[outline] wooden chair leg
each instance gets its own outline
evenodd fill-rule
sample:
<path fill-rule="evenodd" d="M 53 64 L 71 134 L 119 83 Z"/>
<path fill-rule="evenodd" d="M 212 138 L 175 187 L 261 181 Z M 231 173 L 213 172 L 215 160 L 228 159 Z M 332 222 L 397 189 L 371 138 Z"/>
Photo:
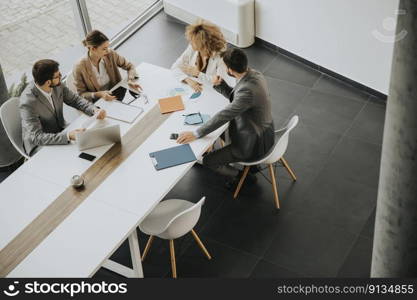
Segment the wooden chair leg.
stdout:
<path fill-rule="evenodd" d="M 271 182 L 274 194 L 274 198 L 276 207 L 278 209 L 280 209 L 280 205 L 278 196 L 278 192 L 276 182 L 274 169 L 272 164 L 269 164 L 269 169 L 272 182 Z"/>
<path fill-rule="evenodd" d="M 148 240 L 143 253 L 142 257 L 142 261 L 144 261 L 148 253 L 154 239 L 154 236 L 151 235 Z"/>
<path fill-rule="evenodd" d="M 250 166 L 246 166 L 244 169 L 242 176 L 234 193 L 233 198 L 236 199 L 239 193 L 245 179 L 247 175 L 250 168 Z"/>
<path fill-rule="evenodd" d="M 171 260 L 172 276 L 173 278 L 177 278 L 176 262 L 175 257 L 174 240 L 171 240 L 169 241 L 170 245 L 170 250 Z"/>
<path fill-rule="evenodd" d="M 192 229 L 191 232 L 194 238 L 199 246 L 203 252 L 207 257 L 210 260 L 212 258 L 208 251 L 204 245 L 201 241 L 196 232 Z"/>
<path fill-rule="evenodd" d="M 284 158 L 285 157 L 281 157 L 281 161 L 294 181 L 298 180 L 297 179 L 296 176 L 290 167 L 287 162 Z"/>

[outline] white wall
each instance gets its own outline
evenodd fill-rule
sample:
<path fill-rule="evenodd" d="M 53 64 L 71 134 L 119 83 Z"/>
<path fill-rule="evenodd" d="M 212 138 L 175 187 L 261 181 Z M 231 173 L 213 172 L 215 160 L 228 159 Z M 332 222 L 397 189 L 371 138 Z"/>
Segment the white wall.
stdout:
<path fill-rule="evenodd" d="M 256 35 L 260 38 L 291 52 L 308 60 L 381 92 L 388 94 L 393 49 L 393 43 L 384 42 L 374 36 L 374 31 L 377 30 L 382 34 L 393 39 L 395 33 L 390 26 L 390 19 L 396 16 L 399 0 L 256 0 Z"/>

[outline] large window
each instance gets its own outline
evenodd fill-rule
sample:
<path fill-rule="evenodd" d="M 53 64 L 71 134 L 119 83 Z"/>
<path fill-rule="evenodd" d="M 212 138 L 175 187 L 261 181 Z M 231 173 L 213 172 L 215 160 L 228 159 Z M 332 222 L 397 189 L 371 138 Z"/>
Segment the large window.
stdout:
<path fill-rule="evenodd" d="M 135 19 L 146 11 L 146 9 L 156 2 L 156 0 L 87 0 L 86 2 L 91 23 L 92 28 L 102 31 L 109 36 L 113 36 L 127 26 Z"/>
<path fill-rule="evenodd" d="M 7 84 L 16 83 L 24 72 L 30 77 L 30 70 L 35 61 L 44 58 L 57 59 L 61 64 L 61 69 L 64 74 L 70 71 L 73 64 L 83 51 L 81 41 L 86 32 L 92 29 L 98 29 L 102 31 L 111 39 L 122 32 L 134 31 L 140 22 L 141 16 L 157 3 L 161 6 L 161 1 L 155 0 L 28 0 L 0 0 L 0 61 Z"/>
<path fill-rule="evenodd" d="M 80 36 L 77 31 L 73 11 L 70 0 L 40 0 L 36 1 L 28 0 L 9 0 L 5 1 L 0 1 L 0 39 L 1 43 L 0 52 L 0 62 L 7 81 L 13 81 L 30 68 L 37 59 L 53 57 L 65 49 L 74 45 L 80 41 Z"/>

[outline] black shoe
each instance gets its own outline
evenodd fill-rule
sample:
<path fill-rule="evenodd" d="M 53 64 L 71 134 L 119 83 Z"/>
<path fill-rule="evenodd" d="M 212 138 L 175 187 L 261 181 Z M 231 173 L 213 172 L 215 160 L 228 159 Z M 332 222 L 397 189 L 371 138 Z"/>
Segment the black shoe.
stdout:
<path fill-rule="evenodd" d="M 261 171 L 261 168 L 257 165 L 253 166 L 251 166 L 249 170 L 249 174 L 255 174 Z"/>
<path fill-rule="evenodd" d="M 243 171 L 239 171 L 238 175 L 236 177 L 227 179 L 225 182 L 225 186 L 228 190 L 232 190 L 236 188 L 243 174 Z M 256 176 L 256 175 L 250 173 L 250 171 L 247 175 L 243 184 L 256 184 L 258 180 Z"/>

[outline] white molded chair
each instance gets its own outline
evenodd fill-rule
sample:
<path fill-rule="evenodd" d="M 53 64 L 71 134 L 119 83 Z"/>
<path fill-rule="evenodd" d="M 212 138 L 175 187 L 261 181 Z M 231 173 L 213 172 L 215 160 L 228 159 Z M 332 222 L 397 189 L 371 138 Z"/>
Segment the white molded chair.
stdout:
<path fill-rule="evenodd" d="M 239 162 L 239 164 L 244 166 L 244 170 L 241 178 L 234 193 L 233 197 L 236 199 L 247 175 L 249 170 L 251 166 L 262 164 L 266 164 L 268 165 L 271 178 L 271 182 L 273 190 L 275 203 L 277 210 L 280 206 L 276 181 L 275 174 L 273 166 L 274 163 L 280 160 L 289 173 L 293 180 L 296 181 L 297 179 L 294 173 L 283 156 L 287 149 L 289 138 L 289 134 L 292 129 L 298 124 L 299 118 L 296 114 L 290 120 L 287 125 L 283 128 L 275 131 L 277 133 L 284 131 L 283 135 L 277 140 L 275 145 L 273 149 L 267 156 L 260 160 L 253 162 Z"/>
<path fill-rule="evenodd" d="M 29 155 L 25 151 L 23 146 L 22 131 L 21 118 L 19 108 L 19 98 L 15 97 L 11 98 L 2 104 L 0 108 L 0 118 L 6 133 L 9 139 L 14 147 L 25 159 L 30 159 Z"/>
<path fill-rule="evenodd" d="M 155 208 L 141 223 L 139 227 L 142 232 L 150 236 L 145 247 L 142 257 L 142 261 L 144 261 L 153 241 L 155 236 L 164 239 L 169 240 L 170 248 L 172 274 L 173 278 L 177 278 L 174 243 L 174 240 L 190 232 L 207 258 L 212 259 L 209 253 L 194 230 L 193 229 L 199 219 L 202 205 L 203 205 L 206 197 L 202 197 L 196 204 L 185 200 L 177 199 L 173 199 L 160 202 Z"/>

